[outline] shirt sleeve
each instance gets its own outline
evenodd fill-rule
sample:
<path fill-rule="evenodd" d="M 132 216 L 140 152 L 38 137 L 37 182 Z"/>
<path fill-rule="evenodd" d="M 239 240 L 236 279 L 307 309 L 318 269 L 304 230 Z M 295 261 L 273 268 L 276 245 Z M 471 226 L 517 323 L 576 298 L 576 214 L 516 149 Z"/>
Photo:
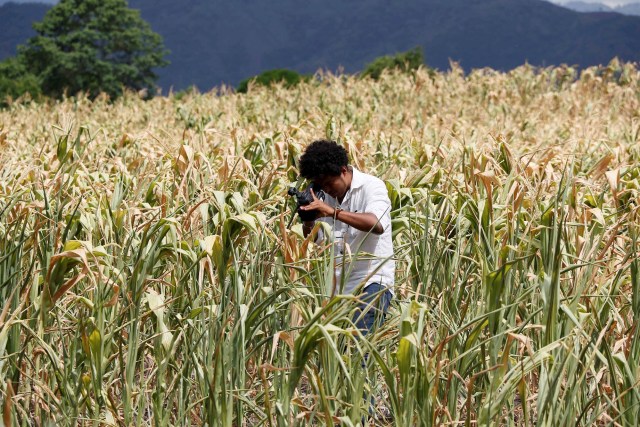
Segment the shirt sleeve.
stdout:
<path fill-rule="evenodd" d="M 378 179 L 371 182 L 365 188 L 365 207 L 364 212 L 374 214 L 378 219 L 384 230 L 391 226 L 391 218 L 390 214 L 391 208 L 391 203 L 388 195 L 388 191 L 384 182 Z"/>

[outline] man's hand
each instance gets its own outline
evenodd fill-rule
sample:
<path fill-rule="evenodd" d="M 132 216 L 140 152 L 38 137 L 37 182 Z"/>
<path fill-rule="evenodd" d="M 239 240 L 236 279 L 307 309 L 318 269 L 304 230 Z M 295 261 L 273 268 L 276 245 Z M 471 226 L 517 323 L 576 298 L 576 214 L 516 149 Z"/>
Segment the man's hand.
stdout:
<path fill-rule="evenodd" d="M 339 211 L 339 218 L 335 209 L 323 201 L 317 198 L 311 188 L 311 193 L 314 201 L 308 205 L 299 207 L 302 210 L 309 211 L 316 210 L 317 214 L 316 218 L 327 217 L 332 217 L 340 221 L 361 231 L 368 232 L 379 235 L 383 233 L 383 228 L 377 217 L 371 213 L 361 213 L 355 212 Z M 313 222 L 308 222 L 303 224 L 303 231 L 306 238 L 313 226 Z"/>
<path fill-rule="evenodd" d="M 316 218 L 327 217 L 333 217 L 335 213 L 335 209 L 323 201 L 317 198 L 313 189 L 309 189 L 313 199 L 313 200 L 310 204 L 300 207 L 300 210 L 307 211 L 317 211 L 317 215 Z"/>

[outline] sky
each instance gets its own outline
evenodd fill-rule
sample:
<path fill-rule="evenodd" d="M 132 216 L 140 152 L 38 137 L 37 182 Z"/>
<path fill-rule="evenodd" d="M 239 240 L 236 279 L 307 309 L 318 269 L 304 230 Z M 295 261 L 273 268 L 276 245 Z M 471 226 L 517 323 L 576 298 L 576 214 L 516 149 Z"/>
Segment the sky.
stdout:
<path fill-rule="evenodd" d="M 614 7 L 627 4 L 640 2 L 640 0 L 579 0 L 588 3 L 598 3 L 606 5 L 610 7 Z M 551 2 L 560 4 L 567 3 L 571 1 L 577 1 L 575 0 L 550 0 Z"/>

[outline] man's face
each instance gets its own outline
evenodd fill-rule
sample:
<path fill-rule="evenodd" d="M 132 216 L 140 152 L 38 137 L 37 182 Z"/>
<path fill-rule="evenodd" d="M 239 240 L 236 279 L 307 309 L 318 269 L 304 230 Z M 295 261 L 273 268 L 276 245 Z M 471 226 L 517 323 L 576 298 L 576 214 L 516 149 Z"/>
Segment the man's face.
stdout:
<path fill-rule="evenodd" d="M 318 185 L 325 193 L 329 195 L 335 199 L 342 199 L 348 190 L 350 183 L 348 179 L 348 167 L 342 167 L 341 173 L 336 176 L 327 176 L 314 180 L 314 184 Z"/>

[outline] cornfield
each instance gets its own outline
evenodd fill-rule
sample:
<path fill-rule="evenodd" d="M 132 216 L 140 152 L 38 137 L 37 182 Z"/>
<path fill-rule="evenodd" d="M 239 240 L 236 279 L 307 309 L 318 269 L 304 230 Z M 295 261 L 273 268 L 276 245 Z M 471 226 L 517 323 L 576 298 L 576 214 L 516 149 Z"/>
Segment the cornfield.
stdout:
<path fill-rule="evenodd" d="M 373 424 L 384 414 L 391 425 L 638 425 L 640 418 L 640 225 L 640 71 L 635 65 L 617 61 L 580 71 L 567 66 L 540 69 L 525 65 L 507 73 L 484 69 L 465 74 L 455 63 L 448 72 L 386 73 L 378 81 L 320 72 L 314 80 L 294 87 L 253 88 L 245 96 L 223 88 L 207 93 L 180 93 L 143 101 L 133 92 L 115 101 L 77 97 L 42 103 L 16 102 L 0 112 L 0 409 L 4 426 L 63 425 L 142 425 L 280 426 Z M 298 179 L 297 161 L 307 142 L 328 137 L 347 147 L 353 165 L 386 181 L 390 197 L 396 258 L 396 295 L 384 326 L 363 338 L 352 322 L 355 296 L 332 296 L 332 248 L 305 240 L 298 220 L 287 228 L 294 207 L 286 189 Z"/>

